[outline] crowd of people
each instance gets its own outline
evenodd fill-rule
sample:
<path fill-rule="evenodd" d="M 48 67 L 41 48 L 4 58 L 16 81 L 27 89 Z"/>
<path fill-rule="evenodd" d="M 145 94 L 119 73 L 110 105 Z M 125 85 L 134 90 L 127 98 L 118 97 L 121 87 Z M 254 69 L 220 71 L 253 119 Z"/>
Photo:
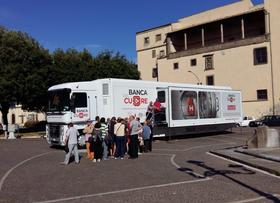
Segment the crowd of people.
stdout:
<path fill-rule="evenodd" d="M 83 134 L 85 135 L 86 151 L 86 158 L 94 162 L 99 162 L 102 160 L 108 160 L 109 158 L 120 159 L 124 159 L 124 157 L 127 153 L 129 159 L 134 159 L 138 158 L 138 153 L 146 153 L 152 150 L 152 124 L 151 117 L 147 116 L 147 118 L 143 124 L 140 123 L 140 119 L 133 115 L 126 118 L 117 118 L 113 117 L 107 120 L 103 117 L 96 116 L 95 121 L 88 120 L 86 126 L 83 130 Z M 67 142 L 68 150 L 64 161 L 62 164 L 68 165 L 71 154 L 75 154 L 75 162 L 79 163 L 78 151 L 77 146 L 77 137 L 79 136 L 79 132 L 73 127 L 73 124 L 70 124 L 66 134 L 66 138 L 65 143 Z"/>

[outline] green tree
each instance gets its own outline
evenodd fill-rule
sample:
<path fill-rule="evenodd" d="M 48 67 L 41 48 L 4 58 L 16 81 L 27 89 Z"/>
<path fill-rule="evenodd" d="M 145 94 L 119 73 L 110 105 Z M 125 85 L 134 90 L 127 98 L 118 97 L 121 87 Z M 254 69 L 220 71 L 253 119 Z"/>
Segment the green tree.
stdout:
<path fill-rule="evenodd" d="M 86 50 L 79 52 L 77 50 L 73 49 L 69 49 L 65 51 L 64 52 L 62 49 L 58 49 L 54 51 L 53 56 L 53 65 L 51 69 L 49 71 L 49 82 L 50 86 L 54 84 L 57 84 L 67 82 L 84 81 L 93 79 L 90 76 L 89 71 L 90 73 L 93 68 L 93 58 L 91 54 Z"/>
<path fill-rule="evenodd" d="M 109 51 L 104 51 L 96 56 L 94 59 L 94 68 L 92 72 L 91 73 L 91 77 L 95 79 L 100 78 L 115 78 L 134 79 L 138 79 L 140 78 L 140 74 L 138 70 L 137 71 L 137 66 L 133 62 L 129 62 L 125 57 L 119 53 L 113 54 L 113 52 Z"/>
<path fill-rule="evenodd" d="M 113 54 L 113 51 L 106 51 L 102 52 L 95 57 L 94 57 L 85 49 L 80 52 L 74 49 L 69 49 L 65 51 L 61 49 L 56 49 L 53 54 L 53 65 L 49 72 L 49 76 L 50 86 L 53 84 L 57 84 L 67 82 L 86 81 L 98 79 L 103 78 L 118 78 L 135 79 L 139 79 L 140 75 L 135 64 L 127 60 L 124 56 L 119 53 Z"/>
<path fill-rule="evenodd" d="M 51 57 L 48 51 L 43 48 L 38 42 L 27 34 L 19 31 L 10 31 L 2 27 L 0 29 L 0 98 L 1 110 L 3 118 L 3 123 L 7 125 L 7 114 L 11 103 L 15 103 L 22 104 L 23 109 L 40 111 L 45 105 L 47 82 L 48 69 L 51 65 Z"/>
<path fill-rule="evenodd" d="M 7 124 L 7 115 L 11 103 L 21 104 L 25 110 L 45 111 L 47 106 L 47 89 L 53 85 L 67 82 L 86 81 L 102 78 L 116 78 L 139 79 L 140 75 L 135 64 L 127 60 L 124 56 L 119 53 L 114 54 L 112 51 L 105 51 L 93 57 L 89 51 L 85 50 L 79 52 L 75 49 L 69 49 L 65 51 L 61 49 L 57 49 L 51 54 L 45 49 L 34 39 L 27 34 L 19 31 L 10 31 L 0 26 L 0 105 L 4 124 Z"/>

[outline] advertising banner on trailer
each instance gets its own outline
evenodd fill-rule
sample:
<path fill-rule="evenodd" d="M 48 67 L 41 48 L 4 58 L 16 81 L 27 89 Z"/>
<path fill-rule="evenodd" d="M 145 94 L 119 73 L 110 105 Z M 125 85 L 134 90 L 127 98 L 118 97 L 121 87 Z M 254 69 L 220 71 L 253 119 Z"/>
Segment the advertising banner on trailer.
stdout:
<path fill-rule="evenodd" d="M 135 87 L 116 86 L 118 87 L 114 87 L 114 94 L 114 102 L 113 100 L 114 106 L 114 111 L 115 115 L 120 115 L 124 117 L 126 117 L 130 115 L 135 115 L 141 119 L 141 122 L 145 120 L 146 116 L 145 114 L 148 106 L 151 101 L 154 102 L 156 95 L 155 88 Z"/>

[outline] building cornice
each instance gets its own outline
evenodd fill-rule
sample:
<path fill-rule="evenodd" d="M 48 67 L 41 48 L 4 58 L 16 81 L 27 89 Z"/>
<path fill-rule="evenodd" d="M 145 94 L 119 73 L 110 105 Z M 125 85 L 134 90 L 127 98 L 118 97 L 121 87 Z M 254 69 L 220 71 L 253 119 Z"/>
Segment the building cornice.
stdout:
<path fill-rule="evenodd" d="M 224 20 L 235 17 L 244 15 L 252 13 L 259 11 L 263 11 L 262 10 L 265 12 L 264 6 L 257 6 L 255 7 L 253 8 L 255 9 L 247 10 L 249 11 L 239 13 L 235 15 L 228 16 L 217 18 L 217 19 L 205 22 L 194 24 L 187 26 L 184 27 L 180 29 L 173 29 L 173 31 L 167 33 L 167 35 L 182 31 L 186 29 L 187 29 L 203 25 L 219 21 Z"/>

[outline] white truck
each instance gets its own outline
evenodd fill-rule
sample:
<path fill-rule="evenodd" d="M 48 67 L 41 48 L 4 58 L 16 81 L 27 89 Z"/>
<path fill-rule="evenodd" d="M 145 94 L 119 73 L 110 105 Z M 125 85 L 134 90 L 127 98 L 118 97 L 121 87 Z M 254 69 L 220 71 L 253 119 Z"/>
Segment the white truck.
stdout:
<path fill-rule="evenodd" d="M 115 79 L 99 79 L 94 81 L 66 83 L 53 86 L 49 88 L 48 93 L 49 106 L 47 114 L 47 122 L 46 131 L 48 143 L 52 145 L 64 145 L 63 138 L 67 129 L 67 124 L 71 122 L 78 130 L 82 130 L 85 126 L 87 120 L 94 120 L 96 116 L 110 118 L 113 116 L 126 118 L 130 115 L 136 115 L 143 122 L 146 118 L 146 111 L 150 101 L 154 102 L 157 98 L 163 107 L 162 109 L 161 116 L 154 114 L 153 118 L 154 122 L 154 137 L 192 134 L 217 131 L 222 131 L 231 128 L 242 121 L 242 117 L 241 92 L 233 90 L 229 87 L 197 85 L 178 83 L 157 82 L 137 80 Z"/>

